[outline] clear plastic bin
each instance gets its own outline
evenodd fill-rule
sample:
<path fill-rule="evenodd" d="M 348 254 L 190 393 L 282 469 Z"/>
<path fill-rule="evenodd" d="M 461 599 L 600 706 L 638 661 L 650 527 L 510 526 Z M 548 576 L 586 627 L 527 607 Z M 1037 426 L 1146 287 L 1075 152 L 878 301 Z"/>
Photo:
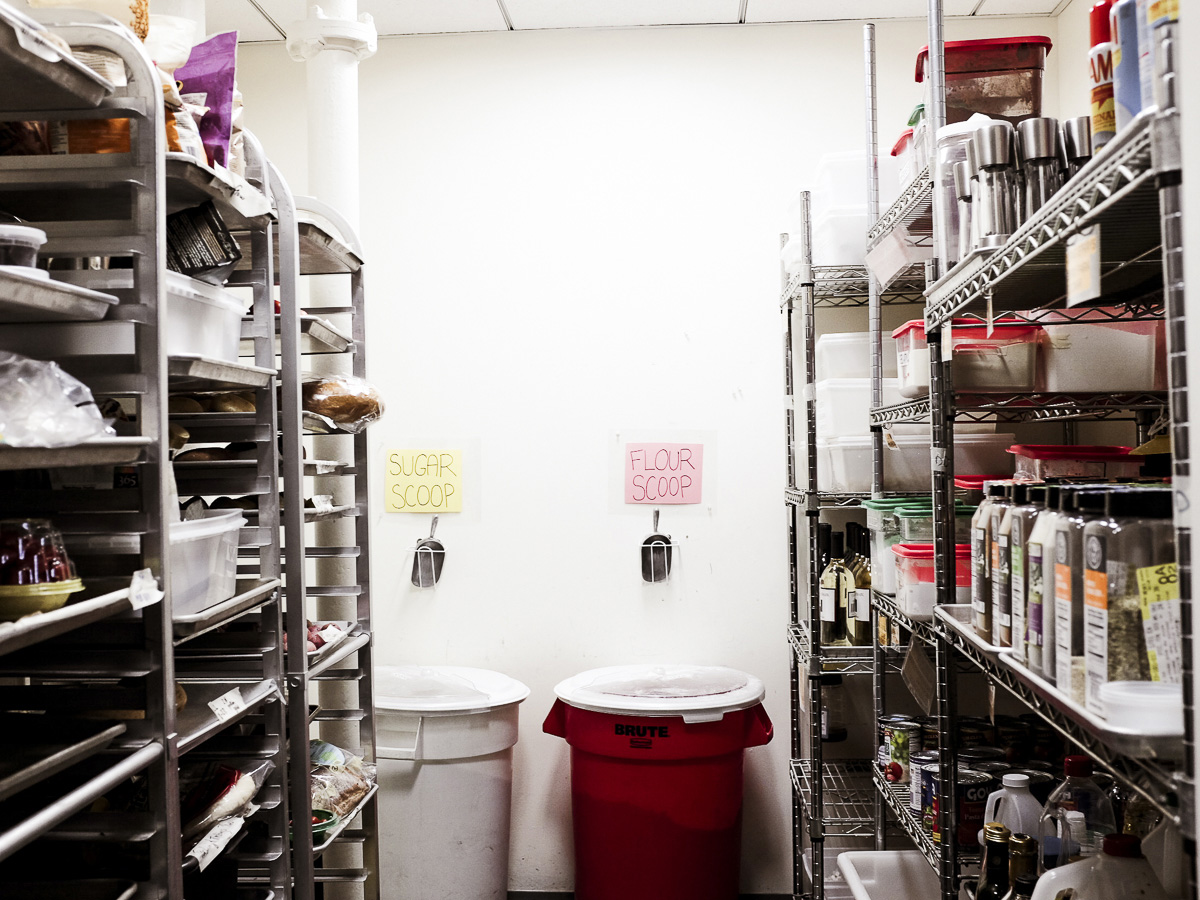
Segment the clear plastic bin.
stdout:
<path fill-rule="evenodd" d="M 931 619 L 937 602 L 937 592 L 935 578 L 934 544 L 930 543 L 897 543 L 891 548 L 896 560 L 896 603 L 898 608 L 912 618 L 922 620 Z M 971 555 L 969 543 L 956 543 L 955 548 L 956 569 L 955 569 L 956 603 L 969 603 L 971 591 Z"/>
<path fill-rule="evenodd" d="M 1043 322 L 1042 354 L 1045 390 L 1051 392 L 1132 392 L 1165 389 L 1165 335 L 1163 321 L 1124 322 L 1064 324 Z"/>
<path fill-rule="evenodd" d="M 852 207 L 838 207 L 814 215 L 812 227 L 813 255 L 813 264 L 817 266 L 863 266 L 865 261 L 868 225 L 866 205 Z"/>
<path fill-rule="evenodd" d="M 174 615 L 187 615 L 200 612 L 233 596 L 236 586 L 237 552 L 239 541 L 239 529 L 247 522 L 239 510 L 208 512 L 205 518 L 169 524 L 172 611 Z"/>
<path fill-rule="evenodd" d="M 927 507 L 915 507 L 906 506 L 897 508 L 895 513 L 899 527 L 901 543 L 928 543 L 934 541 L 934 519 L 932 509 Z M 956 509 L 956 518 L 955 541 L 969 543 L 971 536 L 971 518 L 975 512 L 976 506 L 959 505 Z"/>
<path fill-rule="evenodd" d="M 848 333 L 829 333 L 818 336 L 815 345 L 816 380 L 851 378 L 871 378 L 870 332 L 852 332 Z M 897 378 L 895 341 L 885 334 L 882 339 L 883 377 L 892 379 Z"/>
<path fill-rule="evenodd" d="M 966 160 L 971 137 L 980 124 L 989 120 L 981 116 L 978 122 L 962 122 L 944 126 L 936 131 L 932 153 L 934 191 L 932 213 L 934 233 L 934 247 L 940 258 L 944 259 L 947 269 L 952 268 L 959 260 L 959 210 L 953 175 L 954 163 Z"/>
<path fill-rule="evenodd" d="M 813 181 L 811 201 L 814 221 L 821 216 L 837 210 L 861 208 L 864 215 L 867 203 L 867 185 L 866 181 L 867 159 L 865 152 L 857 151 L 831 152 L 823 154 L 818 163 Z"/>
<path fill-rule="evenodd" d="M 864 501 L 863 505 L 866 510 L 867 525 L 870 535 L 872 587 L 885 594 L 894 595 L 896 590 L 896 574 L 895 557 L 891 550 L 892 545 L 901 542 L 899 521 L 896 512 L 899 508 L 906 507 L 914 509 L 920 506 L 928 507 L 932 516 L 931 501 L 922 501 L 915 498 L 884 498 Z"/>
<path fill-rule="evenodd" d="M 1035 390 L 1037 385 L 1037 355 L 1042 329 L 1038 326 L 1002 320 L 996 323 L 989 336 L 985 326 L 955 322 L 951 331 L 952 374 L 955 391 L 993 393 L 1026 392 Z M 912 320 L 893 331 L 897 349 L 897 366 L 900 394 L 910 398 L 924 397 L 929 391 L 930 357 L 923 320 Z"/>
<path fill-rule="evenodd" d="M 1136 478 L 1140 473 L 1143 457 L 1129 457 L 1130 447 L 1097 445 L 1036 445 L 1018 444 L 1009 448 L 1017 463 L 1013 480 L 1020 483 L 1036 483 L 1055 477 L 1116 478 Z"/>
<path fill-rule="evenodd" d="M 834 378 L 817 382 L 815 386 L 817 432 L 820 437 L 829 440 L 842 437 L 870 434 L 871 383 L 869 378 Z M 882 384 L 882 398 L 884 406 L 902 402 L 897 378 L 884 378 Z M 899 433 L 927 433 L 927 426 L 919 425 L 896 426 L 893 430 Z"/>
<path fill-rule="evenodd" d="M 167 353 L 171 356 L 200 356 L 231 362 L 238 362 L 242 318 L 247 306 L 231 294 L 220 288 L 172 271 L 166 271 L 166 310 L 165 321 Z"/>
<path fill-rule="evenodd" d="M 928 434 L 918 435 L 893 434 L 892 441 L 896 446 L 886 445 L 884 452 L 884 489 L 895 491 L 931 491 L 931 441 Z M 867 492 L 871 490 L 872 461 L 871 456 L 872 441 L 869 435 L 818 441 L 818 452 L 824 447 L 828 455 L 830 477 L 823 482 L 829 486 L 820 489 L 840 492 Z M 966 472 L 1001 472 L 1011 468 L 1014 459 L 1005 451 L 1015 442 L 1012 434 L 963 434 L 955 437 L 955 470 Z"/>
<path fill-rule="evenodd" d="M 1046 36 L 1022 36 L 960 41 L 948 41 L 944 43 L 945 77 L 945 110 L 947 123 L 964 122 L 975 112 L 1016 123 L 1025 119 L 1042 115 L 1043 77 L 1046 56 L 1052 48 L 1052 41 Z M 928 73 L 929 55 L 927 45 L 918 53 L 915 78 L 917 82 L 925 84 L 927 109 L 929 88 Z"/>
<path fill-rule="evenodd" d="M 917 156 L 914 138 L 914 128 L 906 128 L 891 150 L 891 156 L 898 161 L 898 187 L 901 191 L 914 180 L 920 169 L 917 165 Z"/>

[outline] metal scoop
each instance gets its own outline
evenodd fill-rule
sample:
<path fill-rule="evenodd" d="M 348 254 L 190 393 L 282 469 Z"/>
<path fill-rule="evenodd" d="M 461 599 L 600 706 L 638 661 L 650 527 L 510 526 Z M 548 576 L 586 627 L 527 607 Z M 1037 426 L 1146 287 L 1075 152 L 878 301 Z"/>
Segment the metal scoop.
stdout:
<path fill-rule="evenodd" d="M 436 514 L 432 521 L 429 537 L 419 541 L 414 550 L 414 555 L 411 582 L 415 587 L 430 587 L 436 584 L 441 575 L 444 561 L 445 549 L 443 544 L 434 538 L 438 520 Z"/>
<path fill-rule="evenodd" d="M 653 533 L 645 538 L 641 547 L 641 568 L 643 580 L 649 583 L 661 582 L 666 580 L 670 572 L 673 549 L 670 536 L 659 533 L 659 509 L 654 509 L 653 514 Z"/>

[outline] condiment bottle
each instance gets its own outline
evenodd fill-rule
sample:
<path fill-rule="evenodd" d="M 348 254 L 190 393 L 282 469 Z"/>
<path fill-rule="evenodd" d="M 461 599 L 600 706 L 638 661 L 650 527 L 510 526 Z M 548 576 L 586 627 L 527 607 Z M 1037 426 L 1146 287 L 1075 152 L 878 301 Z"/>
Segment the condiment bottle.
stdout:
<path fill-rule="evenodd" d="M 1027 657 L 1029 669 L 1051 683 L 1055 681 L 1053 592 L 1053 558 L 1060 489 L 1057 485 L 1046 485 L 1045 490 L 1045 508 L 1039 515 L 1025 545 L 1025 556 L 1027 568 Z"/>
<path fill-rule="evenodd" d="M 1037 874 L 1038 846 L 1037 840 L 1030 834 L 1015 831 L 1010 838 L 1009 845 L 1009 882 L 1015 887 L 1023 877 L 1032 877 L 1036 882 Z"/>
<path fill-rule="evenodd" d="M 984 828 L 984 848 L 980 876 L 975 895 L 976 900 L 1001 900 L 1009 891 L 1009 840 L 1012 832 L 1000 822 L 988 822 Z"/>
<path fill-rule="evenodd" d="M 1023 875 L 1015 879 L 1013 887 L 1003 900 L 1032 900 L 1032 896 L 1038 881 L 1036 874 L 1032 875 Z"/>
<path fill-rule="evenodd" d="M 1091 140 L 1093 153 L 1097 153 L 1116 135 L 1116 118 L 1113 88 L 1113 69 L 1110 27 L 1110 11 L 1113 0 L 1097 0 L 1090 10 L 1090 38 L 1089 65 L 1091 100 Z"/>
<path fill-rule="evenodd" d="M 1083 641 L 1084 633 L 1083 596 L 1084 574 L 1083 530 L 1087 522 L 1103 513 L 1106 493 L 1104 489 L 1064 488 L 1060 492 L 1060 514 L 1056 522 L 1054 561 L 1054 595 L 1056 684 L 1061 692 L 1080 704 L 1085 702 L 1086 667 Z"/>
<path fill-rule="evenodd" d="M 1159 638 L 1160 628 L 1150 628 L 1157 646 L 1147 648 L 1147 633 L 1143 626 L 1142 585 L 1148 578 L 1149 590 L 1163 577 L 1174 580 L 1175 549 L 1171 489 L 1116 489 L 1107 494 L 1104 517 L 1088 522 L 1084 529 L 1084 579 L 1086 658 L 1086 702 L 1089 709 L 1103 716 L 1104 708 L 1099 695 L 1101 686 L 1110 681 L 1179 680 L 1177 663 L 1181 658 L 1181 637 L 1177 631 Z M 1170 611 L 1164 606 L 1159 620 L 1171 621 Z"/>
<path fill-rule="evenodd" d="M 1013 655 L 1017 662 L 1025 663 L 1027 656 L 1027 608 L 1028 567 L 1026 563 L 1026 544 L 1040 514 L 1044 508 L 1046 489 L 1043 485 L 1014 484 L 1013 489 L 1013 507 L 1011 511 L 1010 565 L 1011 573 L 1012 641 Z"/>
<path fill-rule="evenodd" d="M 1050 117 L 1029 118 L 1018 124 L 1017 129 L 1023 160 L 1023 202 L 1021 206 L 1021 222 L 1025 221 L 1061 188 L 1063 181 L 1063 174 L 1060 167 L 1059 127 L 1057 119 Z"/>
<path fill-rule="evenodd" d="M 1065 780 L 1049 797 L 1039 820 L 1038 838 L 1041 849 L 1039 860 L 1039 871 L 1065 864 L 1073 857 L 1090 857 L 1098 852 L 1103 836 L 1117 831 L 1111 801 L 1092 778 L 1093 768 L 1091 759 L 1085 755 L 1066 756 L 1064 763 Z M 1067 813 L 1082 814 L 1082 827 L 1077 835 L 1072 834 Z"/>
<path fill-rule="evenodd" d="M 985 496 L 972 518 L 971 556 L 972 566 L 971 599 L 973 612 L 973 623 L 976 633 L 985 640 L 991 642 L 992 622 L 991 571 L 991 552 L 990 539 L 993 489 L 996 497 L 1003 497 L 1004 484 L 1000 482 L 986 482 L 985 487 Z"/>
<path fill-rule="evenodd" d="M 842 532 L 832 532 L 830 560 L 822 574 L 819 583 L 819 591 L 821 622 L 821 645 L 849 645 L 848 618 L 848 591 L 852 589 L 853 576 L 844 562 L 844 538 Z"/>
<path fill-rule="evenodd" d="M 992 549 L 991 563 L 992 583 L 992 633 L 991 642 L 997 646 L 1011 646 L 1011 511 L 1013 507 L 1013 485 L 1005 484 L 1002 496 L 994 500 L 991 513 Z"/>
<path fill-rule="evenodd" d="M 1112 4 L 1110 12 L 1110 33 L 1112 52 L 1115 128 L 1118 133 L 1129 125 L 1141 110 L 1142 106 L 1139 61 L 1139 38 L 1137 0 L 1118 0 Z"/>

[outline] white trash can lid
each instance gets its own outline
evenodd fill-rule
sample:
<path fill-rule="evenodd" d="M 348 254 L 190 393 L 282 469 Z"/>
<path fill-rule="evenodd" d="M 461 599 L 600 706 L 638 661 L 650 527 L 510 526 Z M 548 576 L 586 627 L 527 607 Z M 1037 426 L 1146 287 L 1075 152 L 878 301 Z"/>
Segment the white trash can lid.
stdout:
<path fill-rule="evenodd" d="M 726 713 L 748 708 L 760 702 L 765 695 L 764 684 L 757 677 L 729 667 L 685 665 L 649 665 L 644 664 L 600 668 L 584 672 L 560 682 L 555 688 L 556 696 L 573 707 L 609 714 L 678 715 L 692 722 L 720 720 Z"/>
<path fill-rule="evenodd" d="M 483 669 L 455 666 L 410 666 L 380 666 L 375 669 L 375 704 L 378 709 L 422 714 L 433 713 L 463 713 L 480 712 L 523 701 L 531 691 L 526 685 L 502 673 Z"/>

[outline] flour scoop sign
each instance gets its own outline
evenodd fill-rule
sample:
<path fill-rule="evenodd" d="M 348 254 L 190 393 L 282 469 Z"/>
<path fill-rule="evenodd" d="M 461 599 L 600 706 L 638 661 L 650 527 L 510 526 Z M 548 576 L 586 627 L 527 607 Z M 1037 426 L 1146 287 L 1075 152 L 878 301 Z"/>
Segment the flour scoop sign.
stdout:
<path fill-rule="evenodd" d="M 625 503 L 656 505 L 697 504 L 702 503 L 703 459 L 704 444 L 666 443 L 630 443 L 625 445 Z"/>

